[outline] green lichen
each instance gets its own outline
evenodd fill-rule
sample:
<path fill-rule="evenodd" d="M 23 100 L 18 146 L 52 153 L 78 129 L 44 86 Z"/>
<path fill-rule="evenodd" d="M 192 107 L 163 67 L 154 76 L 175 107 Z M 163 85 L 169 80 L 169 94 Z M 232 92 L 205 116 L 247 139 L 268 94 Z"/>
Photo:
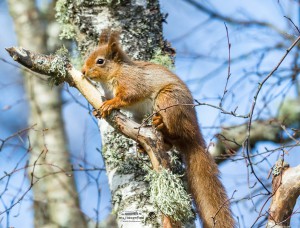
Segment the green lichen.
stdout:
<path fill-rule="evenodd" d="M 143 167 L 145 164 L 149 163 L 149 158 L 144 154 L 139 154 L 136 149 L 135 142 L 116 132 L 111 132 L 106 135 L 106 140 L 111 143 L 104 143 L 102 150 L 102 156 L 104 157 L 107 169 L 115 169 L 118 174 L 124 175 L 129 174 L 133 174 L 135 180 L 140 181 L 144 180 L 144 176 L 147 174 Z"/>
<path fill-rule="evenodd" d="M 163 53 L 160 49 L 156 49 L 152 58 L 150 61 L 150 62 L 165 66 L 166 67 L 171 70 L 175 69 L 174 68 L 173 60 L 171 59 L 169 55 Z"/>
<path fill-rule="evenodd" d="M 46 71 L 51 75 L 52 75 L 48 80 L 50 85 L 52 86 L 54 85 L 58 85 L 64 82 L 67 75 L 66 63 L 68 63 L 68 51 L 63 45 L 63 47 L 57 50 L 55 54 L 56 55 L 53 55 L 50 61 L 50 68 Z"/>
<path fill-rule="evenodd" d="M 106 135 L 106 140 L 111 143 L 105 143 L 105 147 L 102 150 L 102 154 L 108 167 L 117 168 L 117 172 L 121 174 L 134 174 L 136 178 L 140 176 L 143 177 L 146 173 L 143 167 L 145 163 L 149 163 L 149 158 L 145 155 L 139 155 L 135 148 L 135 142 L 116 132 L 112 132 Z"/>
<path fill-rule="evenodd" d="M 62 57 L 69 57 L 69 52 L 67 48 L 63 45 L 62 47 L 57 50 L 56 50 L 55 54 Z"/>
<path fill-rule="evenodd" d="M 115 133 L 109 133 L 106 137 L 111 144 L 106 144 L 102 151 L 108 168 L 109 167 L 117 168 L 117 172 L 121 174 L 133 174 L 137 176 L 143 175 L 149 183 L 149 191 L 145 193 L 146 195 L 145 199 L 149 199 L 156 206 L 157 210 L 177 221 L 185 223 L 194 218 L 194 214 L 191 208 L 191 198 L 186 192 L 180 175 L 174 174 L 168 170 L 162 169 L 160 173 L 155 172 L 145 164 L 148 164 L 143 156 L 134 156 L 134 154 L 127 156 L 126 157 L 124 151 L 132 151 L 133 141 L 129 141 L 122 135 Z M 121 205 L 124 203 L 120 197 L 122 195 L 115 191 L 113 199 L 113 205 L 117 208 L 118 211 L 122 211 L 123 206 Z M 173 165 L 180 166 L 180 164 L 177 156 L 173 155 L 171 160 L 172 160 Z M 122 189 L 123 185 L 118 187 Z M 137 199 L 138 202 L 141 199 Z"/>
<path fill-rule="evenodd" d="M 67 7 L 72 5 L 70 4 L 69 4 L 67 0 L 58 0 L 55 7 L 56 13 L 55 18 L 56 16 L 56 19 L 61 26 L 61 33 L 59 36 L 60 39 L 73 39 L 76 35 L 74 26 L 71 23 L 70 18 L 72 14 L 72 11 Z"/>
<path fill-rule="evenodd" d="M 118 168 L 118 172 L 122 173 L 123 174 L 129 174 L 134 173 L 137 177 L 139 176 L 143 176 L 146 174 L 143 168 L 142 167 L 144 163 L 143 160 L 139 159 L 135 156 L 128 156 L 120 165 Z"/>
<path fill-rule="evenodd" d="M 108 167 L 116 167 L 120 168 L 124 162 L 126 158 L 126 154 L 125 152 L 129 150 L 133 143 L 133 141 L 129 140 L 125 137 L 115 132 L 106 135 L 107 140 L 111 143 L 107 144 L 106 145 L 105 150 L 102 150 L 103 157 L 104 157 Z"/>
<path fill-rule="evenodd" d="M 174 150 L 168 152 L 169 157 L 170 159 L 170 163 L 172 172 L 182 176 L 184 175 L 185 171 L 184 167 L 181 160 L 180 160 L 178 156 L 179 152 L 174 149 Z"/>
<path fill-rule="evenodd" d="M 67 0 L 59 0 L 56 2 L 55 11 L 56 9 L 56 14 L 55 16 L 58 22 L 62 24 L 65 23 L 69 23 L 70 14 L 68 9 L 67 7 L 68 3 Z"/>
<path fill-rule="evenodd" d="M 158 173 L 148 168 L 147 167 L 148 173 L 145 179 L 150 182 L 150 201 L 156 205 L 161 212 L 166 215 L 169 216 L 176 221 L 180 221 L 184 223 L 188 222 L 190 219 L 194 218 L 194 214 L 192 210 L 191 198 L 183 187 L 183 183 L 179 175 L 173 174 L 170 170 L 163 169 Z"/>
<path fill-rule="evenodd" d="M 60 77 L 64 77 L 67 73 L 67 71 L 65 67 L 65 62 L 63 58 L 59 56 L 55 56 L 51 61 L 52 62 L 51 66 L 49 70 L 49 73 L 56 73 L 56 75 Z"/>
<path fill-rule="evenodd" d="M 283 171 L 285 169 L 289 167 L 289 164 L 283 160 L 282 159 L 278 159 L 280 160 L 276 161 L 275 166 L 274 164 L 273 170 L 272 172 L 273 176 L 277 176 L 281 174 Z"/>
<path fill-rule="evenodd" d="M 75 29 L 73 25 L 71 24 L 61 24 L 61 33 L 59 34 L 59 38 L 62 39 L 73 39 L 76 35 Z"/>

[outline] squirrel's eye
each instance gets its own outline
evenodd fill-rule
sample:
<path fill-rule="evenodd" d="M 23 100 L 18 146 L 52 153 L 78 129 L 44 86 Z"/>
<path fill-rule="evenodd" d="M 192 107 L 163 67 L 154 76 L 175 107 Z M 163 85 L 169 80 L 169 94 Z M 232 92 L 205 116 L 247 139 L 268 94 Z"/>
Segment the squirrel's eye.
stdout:
<path fill-rule="evenodd" d="M 104 62 L 104 59 L 98 58 L 100 59 L 97 59 L 96 63 L 100 65 L 104 64 L 105 60 Z"/>

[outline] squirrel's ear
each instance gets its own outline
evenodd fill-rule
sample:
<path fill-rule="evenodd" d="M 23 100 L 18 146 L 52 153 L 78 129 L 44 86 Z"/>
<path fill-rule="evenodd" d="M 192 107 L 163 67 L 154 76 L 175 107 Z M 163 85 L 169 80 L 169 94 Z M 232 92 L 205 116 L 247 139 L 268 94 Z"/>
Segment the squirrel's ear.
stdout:
<path fill-rule="evenodd" d="M 129 57 L 125 54 L 120 46 L 119 41 L 119 32 L 112 32 L 109 39 L 107 48 L 108 48 L 107 53 L 109 54 L 108 58 L 115 60 L 113 61 L 122 62 L 131 63 L 131 61 Z"/>
<path fill-rule="evenodd" d="M 100 46 L 108 43 L 110 35 L 110 29 L 103 29 L 103 30 L 100 35 L 99 40 L 98 46 Z"/>
<path fill-rule="evenodd" d="M 119 42 L 119 32 L 114 31 L 112 32 L 111 33 L 109 37 L 108 45 L 110 45 L 114 43 L 118 44 Z"/>
<path fill-rule="evenodd" d="M 119 33 L 117 32 L 112 32 L 109 39 L 108 44 L 108 52 L 110 53 L 110 57 L 113 59 L 120 58 L 122 55 L 122 51 L 120 47 L 119 46 Z"/>
<path fill-rule="evenodd" d="M 108 47 L 108 52 L 109 56 L 107 56 L 111 59 L 117 60 L 121 60 L 120 58 L 122 55 L 122 51 L 119 46 L 118 43 L 114 42 L 110 43 L 112 42 L 109 42 Z"/>

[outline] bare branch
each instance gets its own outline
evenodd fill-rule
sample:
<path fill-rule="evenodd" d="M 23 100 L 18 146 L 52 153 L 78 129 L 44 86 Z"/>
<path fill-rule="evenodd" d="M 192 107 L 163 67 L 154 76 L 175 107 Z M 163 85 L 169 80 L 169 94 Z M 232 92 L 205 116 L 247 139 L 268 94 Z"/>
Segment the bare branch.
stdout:
<path fill-rule="evenodd" d="M 219 106 L 222 107 L 222 103 L 227 92 L 227 88 L 228 84 L 231 74 L 230 68 L 231 60 L 231 44 L 229 39 L 228 26 L 227 28 L 225 21 L 224 23 L 226 30 L 227 39 L 228 49 L 228 70 L 226 83 L 225 85 L 223 94 L 221 99 L 220 102 Z"/>
<path fill-rule="evenodd" d="M 206 7 L 201 3 L 197 1 L 193 0 L 184 0 L 188 3 L 192 5 L 197 9 L 203 12 L 209 16 L 213 19 L 217 19 L 230 24 L 240 25 L 249 26 L 254 26 L 267 27 L 275 31 L 281 35 L 287 35 L 285 31 L 282 30 L 270 23 L 256 20 L 243 20 L 235 18 L 230 16 L 226 16 L 222 14 L 212 10 L 207 7 Z"/>

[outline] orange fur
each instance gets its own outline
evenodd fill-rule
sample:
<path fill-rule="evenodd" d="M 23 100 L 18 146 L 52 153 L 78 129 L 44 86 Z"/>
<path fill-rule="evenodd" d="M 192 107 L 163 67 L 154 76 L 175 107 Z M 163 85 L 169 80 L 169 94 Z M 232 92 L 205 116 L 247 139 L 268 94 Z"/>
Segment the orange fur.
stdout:
<path fill-rule="evenodd" d="M 199 213 L 205 228 L 215 227 L 218 228 L 230 228 L 234 227 L 234 223 L 229 206 L 224 188 L 218 178 L 218 169 L 210 154 L 205 151 L 205 144 L 197 122 L 196 113 L 193 105 L 193 99 L 191 94 L 186 85 L 174 74 L 162 66 L 147 62 L 132 61 L 122 50 L 119 45 L 117 33 L 110 33 L 107 29 L 100 37 L 99 47 L 88 57 L 82 69 L 85 76 L 99 82 L 103 87 L 107 99 L 100 108 L 103 117 L 107 116 L 113 109 L 124 109 L 130 111 L 138 121 L 146 115 L 154 112 L 158 113 L 153 118 L 153 125 L 162 132 L 166 140 L 178 148 L 183 155 L 187 168 L 187 173 L 189 188 L 194 198 Z"/>

